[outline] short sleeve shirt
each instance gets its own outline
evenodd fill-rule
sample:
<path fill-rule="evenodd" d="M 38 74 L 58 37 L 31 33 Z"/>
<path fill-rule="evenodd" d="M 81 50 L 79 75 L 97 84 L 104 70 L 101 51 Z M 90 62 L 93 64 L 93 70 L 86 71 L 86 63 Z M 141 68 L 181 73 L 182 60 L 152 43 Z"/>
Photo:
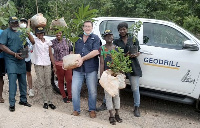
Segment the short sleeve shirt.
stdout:
<path fill-rule="evenodd" d="M 49 53 L 49 47 L 52 46 L 52 42 L 50 40 L 46 40 L 45 38 L 45 42 L 43 42 L 38 38 L 34 38 L 35 44 L 33 46 L 33 54 L 34 60 L 35 61 L 31 62 L 37 65 L 46 66 L 51 65 L 51 63 Z"/>
<path fill-rule="evenodd" d="M 100 46 L 100 39 L 97 35 L 93 34 L 90 34 L 88 38 L 84 44 L 83 37 L 83 35 L 81 35 L 79 40 L 75 43 L 75 54 L 80 54 L 81 56 L 82 57 L 86 55 L 92 51 L 95 50 L 99 50 Z M 98 71 L 99 62 L 98 55 L 94 57 L 83 62 L 82 66 L 74 69 L 75 71 L 89 73 L 94 71 Z"/>
<path fill-rule="evenodd" d="M 19 50 L 23 48 L 22 42 L 19 36 L 20 36 L 20 32 L 15 32 L 9 28 L 7 28 L 7 29 L 3 31 L 0 37 L 0 43 L 6 46 L 12 51 L 16 53 L 20 51 Z M 25 59 L 23 59 L 21 60 L 16 58 L 12 55 L 5 53 L 4 52 L 4 56 L 6 68 L 7 73 L 15 73 L 19 74 L 26 73 L 26 70 Z"/>

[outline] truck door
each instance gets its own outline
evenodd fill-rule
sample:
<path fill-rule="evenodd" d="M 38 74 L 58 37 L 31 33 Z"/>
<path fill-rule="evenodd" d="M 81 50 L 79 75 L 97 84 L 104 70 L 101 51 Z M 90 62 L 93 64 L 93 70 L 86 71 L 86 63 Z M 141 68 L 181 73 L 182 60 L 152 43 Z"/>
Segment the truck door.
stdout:
<path fill-rule="evenodd" d="M 200 56 L 199 51 L 190 51 L 182 48 L 183 41 L 191 40 L 175 28 L 160 24 L 156 23 L 151 23 L 147 22 L 143 24 L 143 44 L 141 44 L 141 54 L 139 57 L 140 64 L 143 72 L 143 77 L 140 79 L 141 85 L 152 89 L 178 93 L 181 94 L 185 94 L 192 93 L 193 90 L 198 81 L 200 71 L 199 64 L 200 66 L 200 61 L 198 61 Z"/>

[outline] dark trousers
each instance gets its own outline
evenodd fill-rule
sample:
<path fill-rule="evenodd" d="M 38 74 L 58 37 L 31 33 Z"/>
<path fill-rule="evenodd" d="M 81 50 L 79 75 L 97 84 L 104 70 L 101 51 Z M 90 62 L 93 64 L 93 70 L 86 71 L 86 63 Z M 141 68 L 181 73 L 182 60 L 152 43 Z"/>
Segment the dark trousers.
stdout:
<path fill-rule="evenodd" d="M 26 73 L 20 74 L 13 73 L 9 73 L 8 75 L 9 83 L 9 102 L 10 106 L 14 106 L 16 101 L 15 99 L 17 88 L 17 84 L 16 82 L 18 78 L 19 89 L 20 93 L 20 101 L 23 102 L 27 102 L 27 96 L 26 98 L 27 90 L 26 75 Z"/>

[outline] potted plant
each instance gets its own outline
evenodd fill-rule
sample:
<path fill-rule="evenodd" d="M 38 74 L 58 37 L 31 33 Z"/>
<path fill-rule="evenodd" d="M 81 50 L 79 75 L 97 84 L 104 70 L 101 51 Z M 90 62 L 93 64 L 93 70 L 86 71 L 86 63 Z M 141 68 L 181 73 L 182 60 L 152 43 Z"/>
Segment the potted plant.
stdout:
<path fill-rule="evenodd" d="M 124 56 L 123 50 L 118 47 L 117 52 L 116 50 L 112 50 L 111 53 L 112 62 L 107 62 L 108 67 L 110 67 L 111 68 L 103 72 L 101 77 L 99 81 L 99 82 L 104 89 L 113 97 L 118 94 L 118 89 L 122 89 L 126 87 L 126 83 L 125 82 L 126 78 L 125 73 L 131 72 L 132 70 L 131 66 L 131 61 L 128 56 Z"/>
<path fill-rule="evenodd" d="M 20 57 L 25 58 L 29 57 L 28 56 L 28 48 L 26 44 L 27 44 L 27 40 L 26 39 L 28 36 L 27 30 L 28 31 L 26 27 L 24 28 L 19 28 L 18 31 L 21 32 L 20 37 L 20 38 L 22 42 L 22 46 L 24 46 L 17 52 L 22 53 L 20 56 Z"/>
<path fill-rule="evenodd" d="M 134 45 L 136 41 L 137 35 L 138 37 L 138 33 L 140 30 L 140 26 L 141 28 L 142 23 L 143 22 L 140 21 L 136 22 L 133 24 L 132 25 L 129 29 L 130 33 L 131 31 L 131 35 L 133 38 L 132 42 L 133 40 L 133 44 L 129 46 L 129 53 L 132 54 L 136 54 L 138 51 L 138 47 L 135 45 Z"/>

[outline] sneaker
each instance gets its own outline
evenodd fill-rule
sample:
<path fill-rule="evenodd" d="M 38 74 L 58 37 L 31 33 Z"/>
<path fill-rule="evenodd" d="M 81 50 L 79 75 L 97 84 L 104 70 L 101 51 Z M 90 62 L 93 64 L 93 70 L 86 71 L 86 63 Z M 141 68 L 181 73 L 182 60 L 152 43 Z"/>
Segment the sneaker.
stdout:
<path fill-rule="evenodd" d="M 35 90 L 31 89 L 29 91 L 29 97 L 34 97 L 34 91 Z"/>
<path fill-rule="evenodd" d="M 95 110 L 99 112 L 100 111 L 108 110 L 107 109 L 106 104 L 105 103 L 101 103 L 103 104 Z"/>

